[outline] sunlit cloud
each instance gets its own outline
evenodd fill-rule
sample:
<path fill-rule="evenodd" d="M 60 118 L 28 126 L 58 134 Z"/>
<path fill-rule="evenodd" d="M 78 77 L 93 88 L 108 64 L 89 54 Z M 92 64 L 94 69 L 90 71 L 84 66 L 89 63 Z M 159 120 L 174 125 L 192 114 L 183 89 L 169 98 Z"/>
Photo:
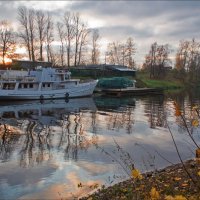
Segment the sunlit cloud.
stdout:
<path fill-rule="evenodd" d="M 139 65 L 143 62 L 145 54 L 147 54 L 152 43 L 157 42 L 160 44 L 170 43 L 176 51 L 180 40 L 193 38 L 200 39 L 200 23 L 199 19 L 200 15 L 199 10 L 200 2 L 196 1 L 8 1 L 4 2 L 0 2 L 1 5 L 0 10 L 0 15 L 1 19 L 7 19 L 13 22 L 16 30 L 19 29 L 17 21 L 17 11 L 18 7 L 23 6 L 36 9 L 51 11 L 56 25 L 56 22 L 60 20 L 66 11 L 75 12 L 79 12 L 90 28 L 98 28 L 100 33 L 101 39 L 100 44 L 102 52 L 104 52 L 109 42 L 117 41 L 124 42 L 129 37 L 133 37 L 137 47 L 135 58 Z M 104 61 L 103 55 L 101 56 L 102 63 Z M 175 51 L 171 53 L 174 58 Z"/>
<path fill-rule="evenodd" d="M 59 9 L 62 9 L 68 6 L 68 7 L 72 4 L 74 3 L 71 1 L 18 1 L 20 2 L 16 2 L 16 7 L 20 6 L 24 6 L 30 8 L 32 8 L 38 10 L 42 10 L 51 11 Z"/>

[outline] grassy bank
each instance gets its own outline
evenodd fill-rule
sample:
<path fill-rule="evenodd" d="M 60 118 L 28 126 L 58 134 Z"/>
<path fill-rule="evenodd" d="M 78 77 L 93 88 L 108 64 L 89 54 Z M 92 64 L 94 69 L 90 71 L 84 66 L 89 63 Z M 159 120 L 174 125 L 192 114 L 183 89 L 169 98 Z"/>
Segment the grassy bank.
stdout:
<path fill-rule="evenodd" d="M 184 168 L 182 164 L 177 164 L 158 171 L 153 172 L 149 172 L 142 175 L 142 178 L 138 179 L 137 177 L 131 179 L 109 187 L 100 189 L 95 193 L 89 196 L 81 199 L 84 200 L 118 200 L 116 199 L 125 200 L 185 200 L 196 200 L 200 199 L 200 166 L 196 160 L 190 160 L 184 163 L 184 164 L 189 173 L 192 177 L 189 177 Z"/>
<path fill-rule="evenodd" d="M 137 81 L 137 87 L 144 87 L 155 88 L 172 89 L 180 89 L 185 87 L 184 84 L 177 80 L 173 78 L 174 77 L 169 75 L 163 79 L 150 79 L 148 74 L 146 73 L 138 72 L 136 79 Z"/>

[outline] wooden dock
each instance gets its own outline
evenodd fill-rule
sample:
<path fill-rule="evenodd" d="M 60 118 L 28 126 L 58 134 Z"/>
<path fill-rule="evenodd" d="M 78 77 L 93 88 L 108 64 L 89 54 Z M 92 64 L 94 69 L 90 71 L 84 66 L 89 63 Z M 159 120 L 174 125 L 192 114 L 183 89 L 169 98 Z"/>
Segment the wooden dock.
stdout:
<path fill-rule="evenodd" d="M 156 95 L 159 94 L 163 94 L 164 90 L 161 88 L 140 88 L 126 87 L 128 88 L 116 89 L 102 89 L 101 92 L 102 93 L 106 95 L 118 96 L 118 97 L 122 96 L 133 95 L 141 95 L 156 94 Z"/>

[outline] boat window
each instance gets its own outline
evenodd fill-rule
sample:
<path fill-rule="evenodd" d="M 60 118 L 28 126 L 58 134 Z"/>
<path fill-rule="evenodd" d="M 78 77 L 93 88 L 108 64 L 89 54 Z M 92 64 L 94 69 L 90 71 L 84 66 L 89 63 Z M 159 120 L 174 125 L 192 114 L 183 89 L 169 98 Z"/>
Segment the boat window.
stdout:
<path fill-rule="evenodd" d="M 42 87 L 45 87 L 45 83 L 44 84 L 43 82 Z"/>
<path fill-rule="evenodd" d="M 6 82 L 3 86 L 3 89 L 7 89 L 8 84 L 7 86 Z"/>
<path fill-rule="evenodd" d="M 32 88 L 33 88 L 33 84 L 30 84 L 29 87 Z"/>
<path fill-rule="evenodd" d="M 65 78 L 65 79 L 69 79 L 68 75 L 66 73 Z"/>
<path fill-rule="evenodd" d="M 18 88 L 22 88 L 22 84 L 19 84 Z"/>
<path fill-rule="evenodd" d="M 4 118 L 15 118 L 15 113 L 12 111 L 8 111 L 10 112 L 4 112 L 2 116 Z"/>
<path fill-rule="evenodd" d="M 4 83 L 3 88 L 3 89 L 8 90 L 14 90 L 15 88 L 15 83 Z"/>
<path fill-rule="evenodd" d="M 24 88 L 27 88 L 27 84 L 24 84 Z"/>
<path fill-rule="evenodd" d="M 50 87 L 50 84 L 48 84 L 48 87 Z"/>

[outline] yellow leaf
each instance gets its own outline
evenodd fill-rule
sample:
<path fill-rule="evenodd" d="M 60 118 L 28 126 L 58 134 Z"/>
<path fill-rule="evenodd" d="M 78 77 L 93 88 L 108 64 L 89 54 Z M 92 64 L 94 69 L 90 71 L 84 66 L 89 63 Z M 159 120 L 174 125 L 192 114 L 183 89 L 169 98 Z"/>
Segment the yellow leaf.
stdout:
<path fill-rule="evenodd" d="M 196 158 L 200 158 L 200 148 L 197 148 L 196 151 Z"/>
<path fill-rule="evenodd" d="M 198 119 L 197 121 L 196 119 L 192 121 L 192 126 L 197 127 L 199 124 Z"/>
<path fill-rule="evenodd" d="M 142 179 L 142 176 L 139 170 L 135 169 L 133 169 L 131 173 L 133 178 L 138 179 Z"/>
<path fill-rule="evenodd" d="M 184 183 L 180 186 L 185 187 L 189 185 L 186 183 Z"/>
<path fill-rule="evenodd" d="M 165 200 L 187 200 L 184 196 L 180 195 L 175 195 L 177 196 L 173 197 L 169 195 L 170 196 L 165 196 Z"/>
<path fill-rule="evenodd" d="M 181 178 L 179 177 L 175 177 L 174 180 L 177 181 L 181 180 Z"/>
<path fill-rule="evenodd" d="M 169 184 L 164 184 L 165 187 L 169 187 Z"/>
<path fill-rule="evenodd" d="M 187 200 L 184 196 L 180 195 L 176 195 L 174 198 L 174 200 Z"/>
<path fill-rule="evenodd" d="M 193 106 L 192 109 L 192 110 L 196 110 L 200 107 L 196 105 L 197 106 Z"/>
<path fill-rule="evenodd" d="M 165 196 L 165 200 L 174 200 L 174 197 L 173 197 L 169 195 L 167 196 Z"/>
<path fill-rule="evenodd" d="M 197 175 L 200 176 L 200 171 L 199 172 L 198 170 Z"/>
<path fill-rule="evenodd" d="M 154 186 L 153 188 L 152 186 L 151 192 L 150 190 L 150 195 L 152 200 L 158 200 L 160 197 L 159 193 Z"/>

